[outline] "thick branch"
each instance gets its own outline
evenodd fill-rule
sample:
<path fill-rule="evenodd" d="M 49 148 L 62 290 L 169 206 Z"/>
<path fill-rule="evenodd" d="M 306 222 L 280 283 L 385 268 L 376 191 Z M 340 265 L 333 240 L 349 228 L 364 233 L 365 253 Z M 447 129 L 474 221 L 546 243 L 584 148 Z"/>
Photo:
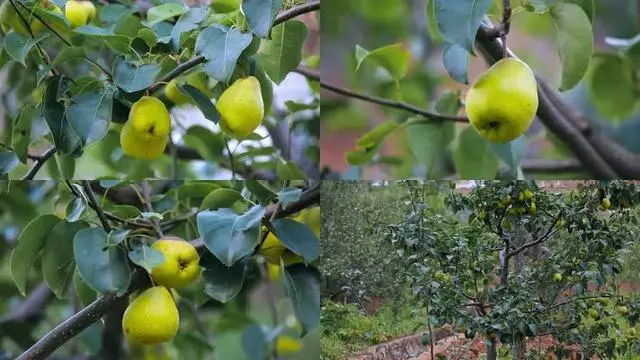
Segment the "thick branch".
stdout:
<path fill-rule="evenodd" d="M 521 246 L 510 252 L 509 252 L 507 248 L 507 253 L 506 258 L 508 259 L 515 256 L 528 248 L 535 246 L 545 241 L 555 234 L 561 228 L 553 229 L 563 213 L 561 211 L 555 218 L 551 225 L 549 227 L 544 235 L 540 238 L 536 240 L 526 243 Z"/>
<path fill-rule="evenodd" d="M 399 102 L 360 93 L 325 82 L 320 79 L 320 74 L 311 70 L 298 67 L 295 71 L 307 77 L 308 78 L 319 82 L 321 87 L 341 95 L 373 103 L 406 111 L 426 117 L 433 121 L 451 121 L 468 123 L 468 119 L 465 117 L 451 116 L 432 112 L 413 106 L 403 102 Z"/>

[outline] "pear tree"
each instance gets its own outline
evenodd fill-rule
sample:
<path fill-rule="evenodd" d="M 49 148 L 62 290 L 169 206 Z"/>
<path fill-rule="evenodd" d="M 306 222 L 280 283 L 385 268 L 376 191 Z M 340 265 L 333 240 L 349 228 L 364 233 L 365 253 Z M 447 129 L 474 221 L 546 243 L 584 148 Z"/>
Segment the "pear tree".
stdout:
<path fill-rule="evenodd" d="M 476 187 L 468 194 L 451 189 L 446 197 L 446 205 L 460 217 L 458 225 L 437 216 L 424 216 L 425 207 L 415 203 L 402 223 L 389 227 L 388 239 L 398 250 L 392 261 L 400 262 L 417 300 L 428 309 L 427 323 L 430 329 L 448 324 L 469 339 L 481 336 L 486 346 L 488 360 L 496 360 L 498 345 L 509 349 L 514 360 L 526 359 L 528 340 L 551 335 L 555 345 L 547 350 L 559 358 L 567 358 L 571 349 L 582 352 L 585 358 L 610 358 L 636 353 L 640 342 L 633 329 L 640 319 L 640 297 L 619 290 L 624 256 L 637 242 L 640 196 L 640 189 L 636 183 L 616 181 L 594 181 L 583 184 L 573 191 L 562 193 L 552 193 L 539 189 L 535 182 L 515 181 L 478 181 Z M 610 201 L 610 207 L 603 206 L 603 199 Z"/>
<path fill-rule="evenodd" d="M 282 359 L 302 360 L 319 357 L 320 283 L 318 268 L 320 212 L 320 183 L 307 181 L 164 181 L 56 181 L 14 181 L 9 191 L 0 194 L 0 263 L 6 265 L 0 272 L 0 339 L 2 358 L 34 359 L 90 357 L 110 359 L 162 358 L 275 360 Z"/>

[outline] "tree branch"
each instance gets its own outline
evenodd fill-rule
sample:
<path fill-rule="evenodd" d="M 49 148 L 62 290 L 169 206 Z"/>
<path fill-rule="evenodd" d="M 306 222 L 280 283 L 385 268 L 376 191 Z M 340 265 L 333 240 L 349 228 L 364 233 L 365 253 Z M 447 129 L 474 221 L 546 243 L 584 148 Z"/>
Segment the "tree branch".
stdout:
<path fill-rule="evenodd" d="M 102 208 L 97 200 L 95 195 L 92 189 L 89 181 L 85 180 L 83 183 L 83 187 L 89 199 L 89 202 L 92 204 L 91 207 L 97 214 L 105 231 L 109 233 L 112 229 Z"/>
<path fill-rule="evenodd" d="M 20 179 L 22 180 L 33 180 L 36 175 L 47 160 L 48 161 L 55 153 L 57 149 L 53 146 L 48 149 L 41 155 L 31 157 L 35 159 L 33 167 Z"/>
<path fill-rule="evenodd" d="M 540 238 L 534 241 L 526 243 L 512 251 L 507 250 L 505 258 L 508 259 L 515 256 L 528 248 L 532 247 L 541 243 L 545 241 L 556 233 L 561 228 L 554 229 L 554 227 L 560 218 L 563 212 L 559 212 L 555 218 L 553 222 L 549 227 L 545 234 Z"/>
<path fill-rule="evenodd" d="M 428 111 L 408 104 L 403 102 L 399 102 L 360 93 L 325 82 L 320 79 L 320 74 L 314 71 L 300 67 L 294 70 L 295 71 L 308 78 L 319 82 L 321 87 L 341 95 L 385 106 L 407 111 L 416 114 L 421 115 L 428 118 L 432 121 L 451 121 L 468 123 L 468 119 L 465 117 L 451 116 Z"/>

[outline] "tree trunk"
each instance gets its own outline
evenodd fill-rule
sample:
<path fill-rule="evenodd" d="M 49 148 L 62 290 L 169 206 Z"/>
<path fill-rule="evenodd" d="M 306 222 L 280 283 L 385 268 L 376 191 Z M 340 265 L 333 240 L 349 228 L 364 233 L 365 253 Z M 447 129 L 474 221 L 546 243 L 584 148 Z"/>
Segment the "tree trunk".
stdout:
<path fill-rule="evenodd" d="M 496 343 L 494 340 L 490 340 L 490 345 L 489 343 L 486 349 L 487 359 L 488 360 L 497 360 L 497 348 Z"/>
<path fill-rule="evenodd" d="M 521 360 L 525 359 L 526 349 L 526 344 L 525 337 L 523 336 L 517 336 L 515 339 L 513 349 L 513 359 L 516 360 Z"/>

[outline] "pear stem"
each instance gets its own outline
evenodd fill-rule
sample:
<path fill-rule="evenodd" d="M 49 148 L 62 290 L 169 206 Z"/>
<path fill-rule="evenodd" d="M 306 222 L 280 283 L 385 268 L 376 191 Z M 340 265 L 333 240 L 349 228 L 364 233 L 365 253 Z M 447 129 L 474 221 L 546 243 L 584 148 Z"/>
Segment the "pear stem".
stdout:
<path fill-rule="evenodd" d="M 511 19 L 512 11 L 510 0 L 503 0 L 503 10 L 501 38 L 503 47 L 503 56 L 504 58 L 508 57 L 507 36 L 510 30 L 510 23 Z"/>

